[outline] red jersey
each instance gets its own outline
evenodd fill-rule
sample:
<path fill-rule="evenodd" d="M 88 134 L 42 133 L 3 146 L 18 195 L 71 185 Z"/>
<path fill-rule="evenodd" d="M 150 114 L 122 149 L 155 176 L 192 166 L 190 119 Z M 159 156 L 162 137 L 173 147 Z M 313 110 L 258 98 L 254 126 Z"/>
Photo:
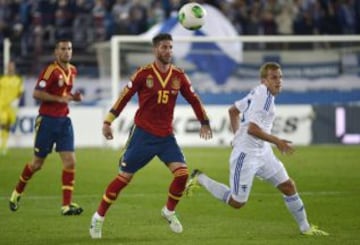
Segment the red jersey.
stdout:
<path fill-rule="evenodd" d="M 135 72 L 127 85 L 122 91 L 118 99 L 110 111 L 114 118 L 107 118 L 106 121 L 111 121 L 118 116 L 128 102 L 136 92 L 138 95 L 139 107 L 135 116 L 135 124 L 146 131 L 157 136 L 167 136 L 173 133 L 172 121 L 177 97 L 179 93 L 185 98 L 192 107 L 198 120 L 202 123 L 208 123 L 208 118 L 200 100 L 191 85 L 191 83 L 183 71 L 172 64 L 166 73 L 161 73 L 154 63 L 146 66 L 142 67 Z"/>
<path fill-rule="evenodd" d="M 66 70 L 60 66 L 56 61 L 46 67 L 42 72 L 39 77 L 36 84 L 35 89 L 42 90 L 50 94 L 60 96 L 65 96 L 71 93 L 75 77 L 77 73 L 75 66 L 71 65 L 69 66 L 68 70 Z M 66 116 L 69 112 L 68 104 L 64 103 L 45 101 L 41 101 L 39 110 L 39 114 L 48 116 L 57 117 L 62 117 Z"/>

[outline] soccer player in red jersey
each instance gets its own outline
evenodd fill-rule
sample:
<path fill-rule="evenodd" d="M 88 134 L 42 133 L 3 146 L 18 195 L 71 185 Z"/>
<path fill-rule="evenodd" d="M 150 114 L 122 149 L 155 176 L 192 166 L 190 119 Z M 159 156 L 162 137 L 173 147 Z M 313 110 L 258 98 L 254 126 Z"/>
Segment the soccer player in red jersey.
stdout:
<path fill-rule="evenodd" d="M 67 116 L 69 112 L 68 103 L 72 101 L 82 101 L 82 94 L 78 92 L 72 93 L 73 83 L 78 70 L 70 62 L 72 55 L 72 42 L 67 40 L 57 41 L 54 53 L 56 58 L 55 62 L 47 66 L 41 73 L 38 79 L 33 93 L 33 97 L 40 101 L 39 115 L 36 119 L 35 130 L 36 132 L 34 144 L 34 155 L 32 160 L 26 164 L 20 176 L 20 178 L 10 198 L 9 206 L 12 211 L 16 211 L 18 209 L 21 196 L 28 182 L 35 172 L 41 169 L 48 154 L 51 153 L 54 144 L 63 164 L 62 177 L 62 189 L 63 201 L 61 211 L 61 215 L 78 215 L 82 213 L 83 209 L 77 204 L 72 202 L 72 195 L 74 187 L 75 164 L 74 141 L 73 129 L 71 119 Z"/>
<path fill-rule="evenodd" d="M 98 208 L 91 219 L 90 234 L 91 238 L 102 238 L 102 227 L 105 215 L 111 205 L 117 198 L 121 190 L 127 186 L 136 172 L 150 162 L 153 157 L 157 156 L 169 169 L 173 175 L 173 179 L 170 185 L 166 205 L 161 209 L 161 214 L 168 222 L 172 231 L 178 233 L 182 232 L 183 228 L 175 213 L 175 209 L 184 191 L 188 175 L 188 169 L 182 152 L 175 139 L 172 126 L 174 107 L 179 93 L 185 98 L 192 107 L 198 120 L 201 122 L 200 137 L 204 139 L 212 139 L 212 131 L 209 125 L 209 120 L 198 96 L 194 91 L 189 80 L 184 71 L 171 64 L 173 44 L 171 34 L 161 33 L 152 39 L 155 58 L 153 63 L 145 66 L 136 71 L 105 118 L 102 131 L 107 140 L 113 139 L 111 124 L 119 115 L 132 96 L 137 93 L 139 100 L 139 106 L 135 116 L 135 124 L 131 131 L 125 150 L 120 160 L 120 172 L 108 185 Z"/>

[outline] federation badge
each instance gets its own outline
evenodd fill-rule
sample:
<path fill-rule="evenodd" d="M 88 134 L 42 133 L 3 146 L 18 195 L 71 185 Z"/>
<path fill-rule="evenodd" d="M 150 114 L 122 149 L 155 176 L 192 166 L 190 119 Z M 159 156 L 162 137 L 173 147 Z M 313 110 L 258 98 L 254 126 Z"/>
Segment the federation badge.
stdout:
<path fill-rule="evenodd" d="M 152 76 L 148 76 L 146 79 L 146 85 L 148 88 L 152 88 L 154 85 L 153 77 Z"/>
<path fill-rule="evenodd" d="M 171 88 L 176 90 L 180 89 L 180 80 L 176 77 L 172 80 L 171 87 Z"/>
<path fill-rule="evenodd" d="M 59 79 L 58 81 L 58 85 L 59 87 L 63 87 L 64 84 L 64 80 L 63 79 Z"/>
<path fill-rule="evenodd" d="M 62 75 L 60 75 L 59 78 L 58 82 L 58 86 L 61 87 L 64 85 L 64 79 Z"/>

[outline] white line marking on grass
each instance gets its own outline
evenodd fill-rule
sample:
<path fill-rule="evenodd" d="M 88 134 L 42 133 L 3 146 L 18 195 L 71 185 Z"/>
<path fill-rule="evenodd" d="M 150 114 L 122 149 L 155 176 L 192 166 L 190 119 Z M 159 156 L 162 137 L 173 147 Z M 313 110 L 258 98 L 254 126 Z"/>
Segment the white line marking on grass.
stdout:
<path fill-rule="evenodd" d="M 349 192 L 332 192 L 322 191 L 320 192 L 301 192 L 300 195 L 305 196 L 333 196 L 348 195 L 352 195 L 356 192 L 347 191 Z M 58 199 L 61 199 L 61 195 L 40 195 L 42 196 L 28 194 L 30 195 L 28 195 L 24 194 L 23 198 L 34 200 Z M 147 192 L 146 194 L 144 193 L 138 193 L 134 194 L 128 193 L 122 195 L 123 197 L 142 198 L 147 196 L 156 197 L 162 196 L 166 195 L 163 193 L 151 193 Z M 100 195 L 90 194 L 84 194 L 78 195 L 74 194 L 74 199 L 87 199 L 92 198 L 90 199 L 96 198 L 100 200 L 102 196 L 100 193 Z M 250 194 L 252 195 L 250 196 L 277 196 L 281 194 L 279 193 L 263 193 L 255 192 Z M 0 197 L 0 200 L 7 200 L 10 198 L 8 197 Z M 198 193 L 200 197 L 200 195 L 205 195 L 205 193 Z"/>

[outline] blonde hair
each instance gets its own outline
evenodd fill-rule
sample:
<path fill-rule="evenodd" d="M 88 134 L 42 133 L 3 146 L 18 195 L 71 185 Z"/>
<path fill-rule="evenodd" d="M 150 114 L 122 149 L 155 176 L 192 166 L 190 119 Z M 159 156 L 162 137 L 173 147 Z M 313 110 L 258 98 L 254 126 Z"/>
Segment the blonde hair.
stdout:
<path fill-rule="evenodd" d="M 275 62 L 268 62 L 266 63 L 265 63 L 261 66 L 260 71 L 260 78 L 262 79 L 267 77 L 267 74 L 268 70 L 274 70 L 281 69 L 281 68 L 280 64 L 279 64 Z"/>

